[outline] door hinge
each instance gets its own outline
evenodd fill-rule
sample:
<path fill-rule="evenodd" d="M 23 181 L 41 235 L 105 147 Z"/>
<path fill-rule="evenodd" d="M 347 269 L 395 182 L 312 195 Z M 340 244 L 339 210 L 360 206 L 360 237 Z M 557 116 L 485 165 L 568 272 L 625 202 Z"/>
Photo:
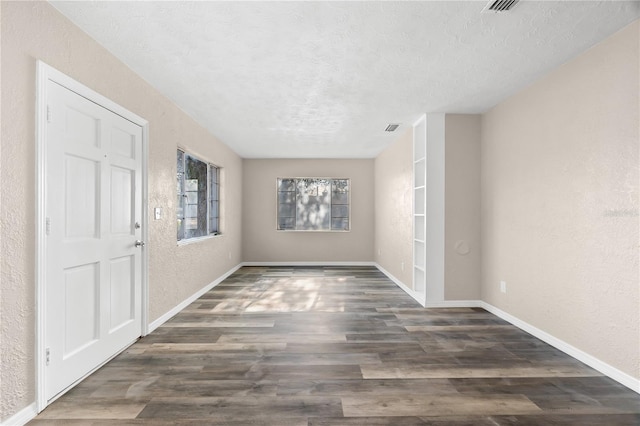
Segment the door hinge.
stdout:
<path fill-rule="evenodd" d="M 45 356 L 46 366 L 49 366 L 50 362 L 50 348 L 46 348 L 45 352 Z"/>
<path fill-rule="evenodd" d="M 45 233 L 48 237 L 50 235 L 51 229 L 51 221 L 49 217 L 46 217 L 45 222 Z"/>
<path fill-rule="evenodd" d="M 47 122 L 50 123 L 51 123 L 51 109 L 49 105 L 47 105 L 46 116 Z"/>

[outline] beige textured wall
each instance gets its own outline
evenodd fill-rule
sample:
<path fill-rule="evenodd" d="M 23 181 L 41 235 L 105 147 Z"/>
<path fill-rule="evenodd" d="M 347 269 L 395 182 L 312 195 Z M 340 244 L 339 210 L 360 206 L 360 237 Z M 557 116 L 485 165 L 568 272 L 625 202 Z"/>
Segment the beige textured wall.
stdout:
<path fill-rule="evenodd" d="M 482 120 L 482 299 L 640 380 L 639 216 L 639 22 L 638 20 L 485 114 Z M 507 281 L 507 294 L 499 292 L 499 280 Z"/>
<path fill-rule="evenodd" d="M 373 160 L 348 160 L 326 159 L 317 160 L 279 159 L 244 159 L 243 164 L 243 238 L 242 242 L 243 260 L 249 262 L 294 261 L 373 261 L 373 238 L 374 228 L 373 215 L 374 199 L 373 176 Z M 276 231 L 276 181 L 277 177 L 342 177 L 351 179 L 351 232 L 288 232 Z"/>
<path fill-rule="evenodd" d="M 480 131 L 481 115 L 470 115 L 449 114 L 445 115 L 445 290 L 445 300 L 480 300 L 480 263 L 481 259 L 480 246 Z"/>
<path fill-rule="evenodd" d="M 413 289 L 412 263 L 412 243 L 413 239 L 412 220 L 413 128 L 409 127 L 399 136 L 395 142 L 381 153 L 375 160 L 375 245 L 374 249 L 375 259 L 378 264 L 408 287 Z"/>
<path fill-rule="evenodd" d="M 149 208 L 162 207 L 164 215 L 160 221 L 150 220 L 148 248 L 150 261 L 150 321 L 154 320 L 240 262 L 241 226 L 240 220 L 241 202 L 242 161 L 238 156 L 196 124 L 179 109 L 62 16 L 45 2 L 1 2 L 2 122 L 1 139 L 1 164 L 2 200 L 0 214 L 1 236 L 1 314 L 0 419 L 8 418 L 35 400 L 34 342 L 35 318 L 34 247 L 35 233 L 35 82 L 36 60 L 40 59 L 148 120 L 149 124 Z M 176 246 L 175 197 L 175 151 L 177 143 L 224 167 L 223 222 L 224 236 L 181 247 Z"/>

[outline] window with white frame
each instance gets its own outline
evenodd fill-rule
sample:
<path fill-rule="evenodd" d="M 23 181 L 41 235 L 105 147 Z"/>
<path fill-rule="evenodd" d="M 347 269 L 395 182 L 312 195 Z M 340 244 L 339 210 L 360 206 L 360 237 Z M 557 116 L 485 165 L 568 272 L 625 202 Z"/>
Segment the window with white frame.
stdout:
<path fill-rule="evenodd" d="M 177 153 L 177 237 L 178 241 L 211 235 L 216 235 L 220 233 L 219 225 L 220 221 L 220 195 L 219 181 L 220 169 L 215 165 L 205 162 L 178 148 Z"/>
<path fill-rule="evenodd" d="M 320 178 L 277 178 L 277 229 L 285 231 L 289 230 L 308 231 L 350 231 L 350 179 Z"/>

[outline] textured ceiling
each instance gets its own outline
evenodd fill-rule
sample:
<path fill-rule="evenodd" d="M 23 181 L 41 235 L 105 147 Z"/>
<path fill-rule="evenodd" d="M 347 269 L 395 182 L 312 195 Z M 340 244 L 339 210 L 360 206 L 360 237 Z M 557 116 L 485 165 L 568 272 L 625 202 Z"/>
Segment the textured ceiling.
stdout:
<path fill-rule="evenodd" d="M 55 7 L 216 136 L 245 158 L 372 158 L 382 151 L 404 129 L 425 112 L 479 113 L 486 110 L 639 17 L 640 2 L 522 1 L 507 14 L 481 13 L 486 1 L 366 2 L 51 2 Z M 403 123 L 396 133 L 383 132 L 388 123 Z"/>

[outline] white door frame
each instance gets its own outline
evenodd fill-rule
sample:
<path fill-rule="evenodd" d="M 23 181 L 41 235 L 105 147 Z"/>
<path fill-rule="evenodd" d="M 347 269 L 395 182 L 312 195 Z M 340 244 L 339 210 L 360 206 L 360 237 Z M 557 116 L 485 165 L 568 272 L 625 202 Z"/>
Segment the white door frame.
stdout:
<path fill-rule="evenodd" d="M 37 412 L 41 412 L 48 405 L 45 390 L 45 370 L 46 366 L 45 339 L 46 261 L 45 238 L 46 226 L 45 222 L 46 190 L 46 150 L 48 102 L 48 81 L 52 81 L 142 127 L 142 240 L 148 242 L 148 191 L 147 187 L 148 153 L 148 121 L 135 114 L 41 61 L 37 61 L 36 80 L 36 272 L 36 339 L 35 343 L 36 381 L 36 398 Z M 148 251 L 144 246 L 142 252 L 141 324 L 142 336 L 148 334 Z"/>

